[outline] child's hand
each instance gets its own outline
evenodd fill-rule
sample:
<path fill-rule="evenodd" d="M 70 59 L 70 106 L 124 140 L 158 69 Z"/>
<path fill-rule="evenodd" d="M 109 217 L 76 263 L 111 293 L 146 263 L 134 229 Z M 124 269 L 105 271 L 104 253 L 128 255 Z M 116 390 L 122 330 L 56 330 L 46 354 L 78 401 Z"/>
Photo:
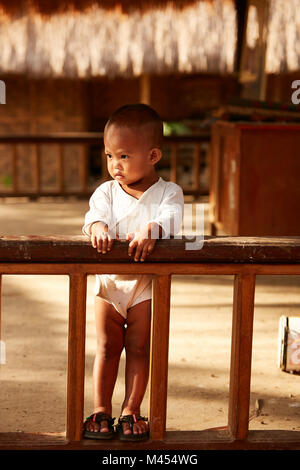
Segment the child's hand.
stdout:
<path fill-rule="evenodd" d="M 110 251 L 113 245 L 113 240 L 109 233 L 108 232 L 108 226 L 105 224 L 101 222 L 97 222 L 92 224 L 91 229 L 91 238 L 92 246 L 98 249 L 96 250 L 100 253 L 101 251 L 105 255 L 106 251 Z"/>
<path fill-rule="evenodd" d="M 147 255 L 151 254 L 155 246 L 156 240 L 158 238 L 161 236 L 161 228 L 158 224 L 154 223 L 150 223 L 140 231 L 133 233 L 127 233 L 126 240 L 131 242 L 129 244 L 128 255 L 131 256 L 135 248 L 135 252 L 134 259 L 136 261 L 144 261 Z M 152 235 L 156 238 L 150 238 L 151 236 L 151 227 L 154 232 Z"/>

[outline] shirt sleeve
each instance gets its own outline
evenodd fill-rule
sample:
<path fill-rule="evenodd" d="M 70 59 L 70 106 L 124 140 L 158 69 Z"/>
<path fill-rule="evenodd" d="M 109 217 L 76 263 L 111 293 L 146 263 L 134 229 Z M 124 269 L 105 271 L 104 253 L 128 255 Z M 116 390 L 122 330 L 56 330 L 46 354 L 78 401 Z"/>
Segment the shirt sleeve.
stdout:
<path fill-rule="evenodd" d="M 163 200 L 158 209 L 158 214 L 149 222 L 155 222 L 162 227 L 162 238 L 169 238 L 170 235 L 174 235 L 178 233 L 182 228 L 182 224 L 184 205 L 184 197 L 183 193 L 182 188 L 174 183 L 167 192 Z"/>
<path fill-rule="evenodd" d="M 89 203 L 89 211 L 85 214 L 85 218 L 84 225 L 82 229 L 83 234 L 90 236 L 89 229 L 89 225 L 95 222 L 101 221 L 109 226 L 110 225 L 111 211 L 111 205 L 109 196 L 105 190 L 105 189 L 100 186 L 94 192 L 90 198 Z"/>

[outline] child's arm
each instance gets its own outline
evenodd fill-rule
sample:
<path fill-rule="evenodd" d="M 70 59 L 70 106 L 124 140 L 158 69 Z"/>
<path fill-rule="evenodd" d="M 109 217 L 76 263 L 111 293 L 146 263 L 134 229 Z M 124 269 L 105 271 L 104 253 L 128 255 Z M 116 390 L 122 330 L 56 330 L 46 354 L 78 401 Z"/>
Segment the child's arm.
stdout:
<path fill-rule="evenodd" d="M 172 182 L 169 186 L 159 207 L 158 207 L 156 216 L 144 227 L 139 232 L 127 234 L 126 240 L 130 241 L 128 251 L 130 257 L 135 248 L 135 261 L 144 261 L 147 255 L 148 255 L 154 250 L 157 238 L 170 238 L 170 235 L 177 234 L 180 230 L 182 222 L 184 205 L 184 198 L 182 188 L 178 185 Z"/>
<path fill-rule="evenodd" d="M 109 226 L 111 207 L 109 197 L 105 190 L 105 183 L 95 190 L 89 201 L 89 210 L 85 216 L 85 223 L 82 229 L 83 233 L 91 238 L 92 246 L 99 252 L 105 253 L 111 250 L 113 244 L 113 240 L 109 232 Z"/>

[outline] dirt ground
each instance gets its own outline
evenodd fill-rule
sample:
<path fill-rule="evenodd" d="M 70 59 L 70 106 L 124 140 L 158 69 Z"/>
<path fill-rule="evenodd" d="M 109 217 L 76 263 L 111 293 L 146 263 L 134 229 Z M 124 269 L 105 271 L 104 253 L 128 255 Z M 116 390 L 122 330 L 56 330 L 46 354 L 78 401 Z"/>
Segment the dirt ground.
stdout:
<path fill-rule="evenodd" d="M 1 412 L 0 431 L 47 432 L 65 432 L 68 307 L 68 276 L 3 276 L 2 287 L 2 338 L 6 347 L 6 363 L 0 366 L 1 380 Z M 167 422 L 167 430 L 202 430 L 227 425 L 233 286 L 233 276 L 173 276 L 172 282 Z M 282 372 L 278 367 L 278 339 L 279 319 L 281 315 L 300 315 L 300 279 L 295 276 L 258 276 L 256 289 L 251 390 L 250 429 L 273 429 L 300 430 L 300 375 Z M 0 204 L 0 235 L 51 235 L 55 234 L 80 235 L 84 215 L 88 207 L 88 201 L 66 200 L 42 200 L 38 202 L 29 202 L 25 199 L 1 199 Z M 93 276 L 88 278 L 86 361 L 85 403 L 85 415 L 91 414 L 92 406 L 91 382 L 92 367 L 96 343 L 95 338 L 93 310 Z M 113 416 L 119 416 L 124 390 L 124 356 L 122 355 L 118 378 L 113 399 Z M 148 406 L 148 391 L 143 402 L 142 413 L 147 414 Z M 202 200 L 205 204 L 205 230 L 208 235 L 207 204 Z"/>

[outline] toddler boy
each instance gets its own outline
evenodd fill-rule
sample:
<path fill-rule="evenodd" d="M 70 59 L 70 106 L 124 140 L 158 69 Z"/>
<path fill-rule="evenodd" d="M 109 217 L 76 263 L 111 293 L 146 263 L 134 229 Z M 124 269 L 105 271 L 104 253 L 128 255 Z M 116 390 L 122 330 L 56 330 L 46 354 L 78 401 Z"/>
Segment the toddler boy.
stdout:
<path fill-rule="evenodd" d="M 93 247 L 99 252 L 108 256 L 113 247 L 113 239 L 124 240 L 128 243 L 128 255 L 133 257 L 135 262 L 144 262 L 153 251 L 157 238 L 166 238 L 179 232 L 182 221 L 184 199 L 182 189 L 175 183 L 165 181 L 156 174 L 155 164 L 162 158 L 163 124 L 157 113 L 150 106 L 143 104 L 122 105 L 109 119 L 104 130 L 104 143 L 107 160 L 108 172 L 113 179 L 102 184 L 96 189 L 90 199 L 90 208 L 85 217 L 83 233 L 89 236 Z M 140 440 L 148 438 L 149 432 L 147 419 L 140 415 L 140 408 L 148 382 L 151 314 L 152 275 L 134 275 L 134 265 L 132 265 L 132 275 L 96 275 L 95 292 L 95 312 L 97 343 L 97 349 L 93 372 L 93 389 L 94 407 L 93 414 L 84 421 L 84 437 L 96 439 L 111 439 L 114 433 L 112 413 L 112 396 L 117 376 L 120 358 L 123 348 L 126 352 L 125 395 L 116 429 L 121 440 Z"/>

